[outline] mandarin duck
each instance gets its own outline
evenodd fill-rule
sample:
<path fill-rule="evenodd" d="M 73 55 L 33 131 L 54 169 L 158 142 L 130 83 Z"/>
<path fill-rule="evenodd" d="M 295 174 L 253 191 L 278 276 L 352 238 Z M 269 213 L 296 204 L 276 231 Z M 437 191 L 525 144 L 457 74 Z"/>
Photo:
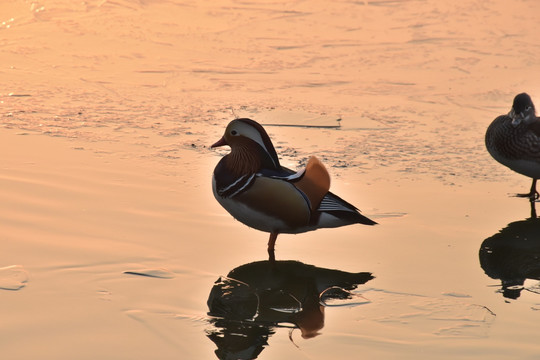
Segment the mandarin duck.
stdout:
<path fill-rule="evenodd" d="M 529 193 L 521 194 L 517 194 L 518 197 L 527 197 L 532 201 L 536 200 L 539 194 L 536 188 L 536 183 L 540 176 L 540 119 L 536 117 L 535 108 L 529 95 L 524 92 L 515 96 L 513 103 L 512 108 L 508 114 L 499 116 L 491 123 L 486 132 L 485 139 L 486 148 L 494 159 L 516 172 L 532 178 L 532 184 Z"/>
<path fill-rule="evenodd" d="M 228 145 L 232 151 L 223 157 L 215 168 L 212 179 L 212 187 L 215 198 L 234 218 L 248 226 L 270 234 L 268 244 L 269 259 L 274 259 L 274 247 L 278 234 L 283 233 L 297 234 L 322 228 L 330 228 L 359 223 L 360 224 L 373 225 L 377 223 L 362 215 L 357 208 L 329 191 L 330 185 L 330 176 L 323 164 L 314 156 L 310 157 L 304 170 L 296 172 L 281 166 L 275 149 L 270 138 L 262 126 L 253 119 L 239 118 L 229 123 L 222 138 L 210 147 L 213 148 Z"/>

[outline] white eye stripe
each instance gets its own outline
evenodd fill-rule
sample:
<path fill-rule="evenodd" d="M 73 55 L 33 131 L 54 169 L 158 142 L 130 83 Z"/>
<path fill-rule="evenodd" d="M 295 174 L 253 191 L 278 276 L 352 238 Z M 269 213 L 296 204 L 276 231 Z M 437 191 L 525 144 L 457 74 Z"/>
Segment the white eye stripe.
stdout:
<path fill-rule="evenodd" d="M 238 133 L 243 135 L 258 143 L 267 153 L 269 151 L 268 150 L 261 136 L 259 131 L 253 127 L 249 125 L 241 123 L 237 124 Z M 234 130 L 230 133 L 232 134 Z"/>

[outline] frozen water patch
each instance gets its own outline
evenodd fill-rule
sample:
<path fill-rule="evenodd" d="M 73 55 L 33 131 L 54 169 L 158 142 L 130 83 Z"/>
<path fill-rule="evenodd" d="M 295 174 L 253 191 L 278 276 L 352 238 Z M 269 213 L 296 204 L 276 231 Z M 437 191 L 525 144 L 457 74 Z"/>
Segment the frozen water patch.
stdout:
<path fill-rule="evenodd" d="M 0 289 L 5 290 L 17 291 L 25 287 L 28 281 L 28 274 L 26 270 L 22 266 L 18 265 L 9 266 L 0 268 Z"/>
<path fill-rule="evenodd" d="M 291 167 L 302 167 L 310 156 L 315 155 L 327 166 L 335 169 L 352 168 L 362 173 L 370 173 L 376 170 L 393 170 L 395 179 L 414 179 L 426 175 L 450 185 L 456 185 L 462 177 L 484 179 L 489 172 L 486 168 L 493 165 L 485 155 L 485 150 L 482 139 L 485 129 L 476 123 L 473 128 L 461 126 L 449 128 L 451 113 L 440 114 L 437 105 L 427 105 L 421 113 L 417 106 L 412 106 L 408 104 L 382 105 L 375 110 L 350 109 L 340 113 L 340 109 L 310 110 L 290 110 L 265 106 L 258 107 L 247 106 L 229 112 L 216 109 L 212 112 L 224 128 L 229 121 L 236 117 L 249 117 L 261 123 L 266 129 L 274 143 L 279 156 Z M 485 161 L 468 162 L 463 160 L 471 156 Z M 439 122 L 431 120 L 440 117 Z"/>

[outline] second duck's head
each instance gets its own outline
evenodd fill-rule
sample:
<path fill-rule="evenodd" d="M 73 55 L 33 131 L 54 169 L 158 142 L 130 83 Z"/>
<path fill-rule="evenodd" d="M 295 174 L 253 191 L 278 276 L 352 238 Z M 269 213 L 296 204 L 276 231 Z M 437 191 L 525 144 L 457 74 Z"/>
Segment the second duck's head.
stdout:
<path fill-rule="evenodd" d="M 521 123 L 530 124 L 536 119 L 535 108 L 529 95 L 525 93 L 522 93 L 515 96 L 512 108 L 508 115 L 512 118 L 512 125 L 517 126 Z"/>

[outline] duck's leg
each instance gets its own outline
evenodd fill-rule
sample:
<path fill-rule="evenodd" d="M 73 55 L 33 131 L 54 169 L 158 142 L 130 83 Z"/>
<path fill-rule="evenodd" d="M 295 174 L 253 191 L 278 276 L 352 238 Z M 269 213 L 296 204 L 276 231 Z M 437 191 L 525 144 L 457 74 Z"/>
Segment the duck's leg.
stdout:
<path fill-rule="evenodd" d="M 537 215 L 535 205 L 535 201 L 531 200 L 530 202 L 531 208 L 531 219 L 536 219 L 537 217 Z"/>
<path fill-rule="evenodd" d="M 533 201 L 537 200 L 539 198 L 539 194 L 536 188 L 537 179 L 535 178 L 533 178 L 533 179 L 530 191 L 529 193 L 521 194 L 516 194 L 517 197 L 526 197 Z"/>
<path fill-rule="evenodd" d="M 278 233 L 271 232 L 270 235 L 268 243 L 268 248 L 269 260 L 270 262 L 274 262 L 275 260 L 275 244 L 278 234 Z"/>

